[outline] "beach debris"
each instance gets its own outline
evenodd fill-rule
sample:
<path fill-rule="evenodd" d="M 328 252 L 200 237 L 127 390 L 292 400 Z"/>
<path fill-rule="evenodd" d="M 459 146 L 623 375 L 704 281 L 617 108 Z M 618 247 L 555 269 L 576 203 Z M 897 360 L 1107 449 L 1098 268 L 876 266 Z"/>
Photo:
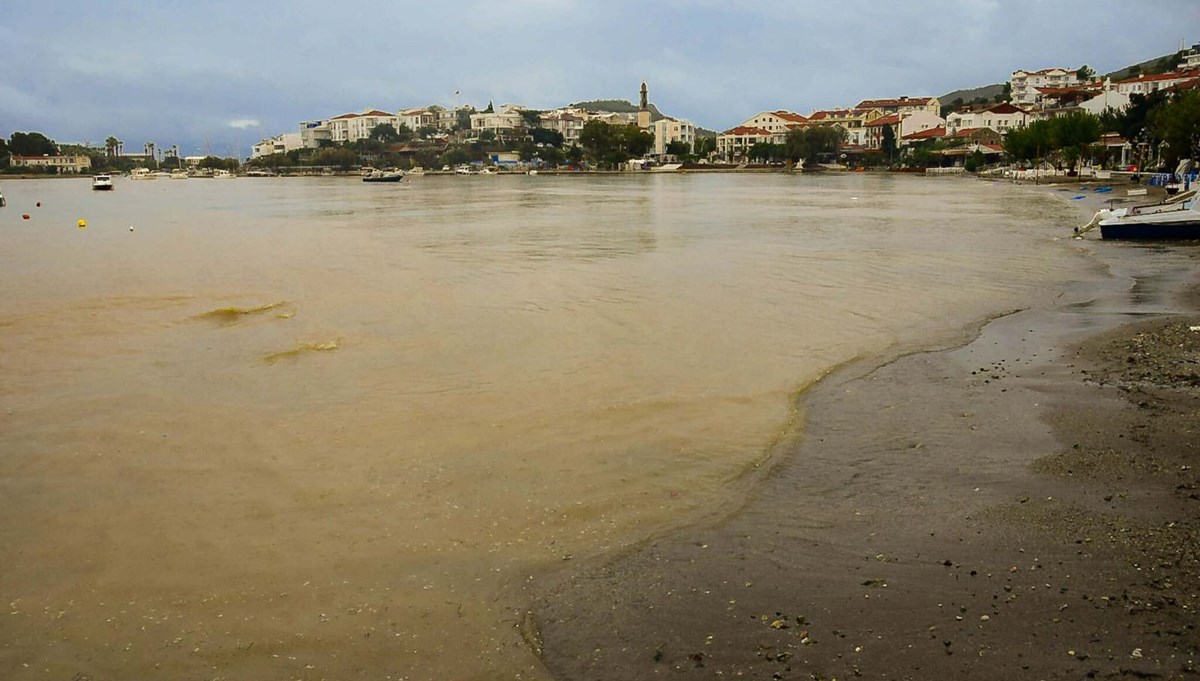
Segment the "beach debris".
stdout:
<path fill-rule="evenodd" d="M 1132 658 L 1139 659 L 1143 657 L 1142 648 L 1134 648 L 1130 656 Z"/>
<path fill-rule="evenodd" d="M 881 587 L 886 588 L 887 586 L 886 580 L 882 579 L 868 579 L 862 582 L 862 586 L 873 587 Z"/>
<path fill-rule="evenodd" d="M 1200 326 L 1189 326 L 1189 331 L 1194 332 L 1200 332 Z"/>

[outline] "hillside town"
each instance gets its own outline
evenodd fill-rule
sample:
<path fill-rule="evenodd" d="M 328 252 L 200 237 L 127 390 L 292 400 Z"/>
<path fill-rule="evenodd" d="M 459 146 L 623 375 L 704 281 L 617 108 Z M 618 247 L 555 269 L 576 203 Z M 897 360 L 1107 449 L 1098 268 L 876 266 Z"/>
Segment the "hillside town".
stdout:
<path fill-rule="evenodd" d="M 863 100 L 843 108 L 813 110 L 804 115 L 784 108 L 759 112 L 718 133 L 706 131 L 690 121 L 665 115 L 650 103 L 647 84 L 642 82 L 637 106 L 618 100 L 579 103 L 550 110 L 538 110 L 517 104 L 447 107 L 431 105 L 394 111 L 372 108 L 299 122 L 293 131 L 276 134 L 253 145 L 248 159 L 219 159 L 211 156 L 181 156 L 177 145 L 159 147 L 148 141 L 140 153 L 126 153 L 123 141 L 109 137 L 100 156 L 94 148 L 42 143 L 41 153 L 27 154 L 11 144 L 11 172 L 89 173 L 93 168 L 123 170 L 130 165 L 197 171 L 252 169 L 274 173 L 313 173 L 373 166 L 450 170 L 454 168 L 635 170 L 674 164 L 720 168 L 822 163 L 842 167 L 976 168 L 1002 161 L 1031 161 L 1054 148 L 1034 142 L 1034 153 L 1019 153 L 1011 135 L 1045 122 L 1087 115 L 1104 122 L 1102 130 L 1066 160 L 1085 155 L 1094 163 L 1111 167 L 1163 164 L 1163 139 L 1154 138 L 1143 126 L 1147 101 L 1200 88 L 1200 43 L 1159 62 L 1160 69 L 1127 74 L 1124 78 L 1099 77 L 1088 67 L 1014 70 L 1001 92 L 992 96 L 946 102 L 934 96 L 901 96 Z M 1134 108 L 1140 111 L 1142 125 L 1121 125 L 1120 116 Z M 1167 161 L 1188 156 L 1178 147 Z"/>

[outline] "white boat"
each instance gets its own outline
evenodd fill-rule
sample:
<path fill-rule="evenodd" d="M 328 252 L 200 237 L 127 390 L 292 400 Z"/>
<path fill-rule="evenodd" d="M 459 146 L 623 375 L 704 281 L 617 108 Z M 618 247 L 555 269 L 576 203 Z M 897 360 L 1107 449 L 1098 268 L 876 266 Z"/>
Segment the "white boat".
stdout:
<path fill-rule="evenodd" d="M 94 176 L 93 175 L 92 189 L 99 191 L 109 191 L 114 189 L 114 185 L 111 176 L 106 174 L 99 174 Z"/>
<path fill-rule="evenodd" d="M 133 180 L 152 180 L 158 177 L 147 168 L 141 167 L 143 168 L 136 168 L 130 171 L 129 178 Z"/>
<path fill-rule="evenodd" d="M 181 169 L 177 169 L 171 171 L 169 175 L 169 179 L 175 180 L 180 179 L 188 179 L 189 177 L 187 172 Z"/>
<path fill-rule="evenodd" d="M 1102 238 L 1108 240 L 1155 240 L 1200 239 L 1200 207 L 1198 203 L 1197 190 L 1193 189 L 1173 197 L 1162 203 L 1124 208 L 1099 210 L 1089 224 L 1075 231 L 1079 236 L 1095 227 L 1099 227 Z"/>
<path fill-rule="evenodd" d="M 382 170 L 374 170 L 369 173 L 362 176 L 362 182 L 378 182 L 382 183 L 399 182 L 404 179 L 404 175 L 403 171 L 392 169 L 386 169 Z"/>
<path fill-rule="evenodd" d="M 417 166 L 408 171 L 408 175 L 424 176 L 425 172 L 424 168 L 420 166 Z"/>
<path fill-rule="evenodd" d="M 231 171 L 223 169 L 214 169 L 212 176 L 215 179 L 233 179 L 235 176 Z"/>
<path fill-rule="evenodd" d="M 6 205 L 6 200 L 3 195 L 1 191 L 0 194 L 0 207 L 5 207 Z"/>
<path fill-rule="evenodd" d="M 471 167 L 467 166 L 460 166 L 454 169 L 455 174 L 464 175 L 468 175 L 475 174 Z"/>
<path fill-rule="evenodd" d="M 484 175 L 497 175 L 497 170 L 493 167 L 487 166 L 480 169 L 479 174 Z"/>

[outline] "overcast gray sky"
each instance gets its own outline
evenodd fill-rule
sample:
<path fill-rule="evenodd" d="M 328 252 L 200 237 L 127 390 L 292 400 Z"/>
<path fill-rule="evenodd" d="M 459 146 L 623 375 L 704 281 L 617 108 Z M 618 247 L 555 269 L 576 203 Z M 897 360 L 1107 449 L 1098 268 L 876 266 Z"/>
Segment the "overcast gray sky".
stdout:
<path fill-rule="evenodd" d="M 229 156 L 266 136 L 296 129 L 298 122 L 372 107 L 388 110 L 431 104 L 516 103 L 543 110 L 590 98 L 636 99 L 641 80 L 649 82 L 650 98 L 664 113 L 721 131 L 762 110 L 784 108 L 806 114 L 813 109 L 852 105 L 865 98 L 930 95 L 1007 80 L 1013 70 L 1087 64 L 1101 73 L 1168 53 L 1200 41 L 1200 0 L 768 0 L 735 2 L 728 0 L 484 0 L 393 2 L 287 0 L 131 1 L 9 0 L 0 19 L 0 135 L 36 130 L 58 141 L 102 143 L 109 134 L 122 139 L 130 152 L 153 140 L 160 148 L 177 143 L 185 156 L 208 151 Z"/>

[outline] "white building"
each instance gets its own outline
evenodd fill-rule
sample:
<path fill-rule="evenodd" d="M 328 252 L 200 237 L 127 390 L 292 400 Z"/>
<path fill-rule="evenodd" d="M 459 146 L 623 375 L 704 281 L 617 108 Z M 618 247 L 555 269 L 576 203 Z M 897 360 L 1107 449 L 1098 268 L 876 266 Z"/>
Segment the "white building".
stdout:
<path fill-rule="evenodd" d="M 90 170 L 92 164 L 90 157 L 83 155 L 66 155 L 20 156 L 14 155 L 10 157 L 10 162 L 13 167 L 24 167 L 39 168 L 61 172 L 79 173 Z"/>
<path fill-rule="evenodd" d="M 666 154 L 667 146 L 674 142 L 682 142 L 688 145 L 689 151 L 694 148 L 695 138 L 695 127 L 692 123 L 667 117 L 651 123 L 648 130 L 654 134 L 654 143 L 649 153 L 661 160 Z"/>
<path fill-rule="evenodd" d="M 773 133 L 781 133 L 786 134 L 790 129 L 801 126 L 807 123 L 809 119 L 802 115 L 784 110 L 762 112 L 742 122 L 739 127 L 750 127 L 763 129 Z"/>
<path fill-rule="evenodd" d="M 746 157 L 750 149 L 757 144 L 764 143 L 773 143 L 777 133 L 761 128 L 746 126 L 739 126 L 718 134 L 716 140 L 716 152 L 719 157 L 732 161 L 740 160 Z"/>
<path fill-rule="evenodd" d="M 478 137 L 485 131 L 492 131 L 498 139 L 509 137 L 519 134 L 523 135 L 527 126 L 524 118 L 521 113 L 524 108 L 514 105 L 502 105 L 499 111 L 471 114 L 471 137 Z"/>
<path fill-rule="evenodd" d="M 1136 77 L 1116 82 L 1117 92 L 1124 95 L 1130 95 L 1134 94 L 1145 95 L 1164 90 L 1200 77 L 1200 70 L 1182 71 L 1160 74 L 1147 75 L 1143 74 Z"/>
<path fill-rule="evenodd" d="M 1093 114 L 1099 116 L 1106 110 L 1121 111 L 1130 105 L 1130 99 L 1129 95 L 1121 93 L 1117 88 L 1106 88 L 1103 91 L 1090 99 L 1079 104 L 1080 108 Z"/>
<path fill-rule="evenodd" d="M 902 96 L 894 99 L 882 99 L 864 100 L 856 105 L 855 110 L 878 110 L 884 114 L 896 114 L 902 117 L 920 111 L 926 111 L 940 116 L 940 100 L 936 97 L 914 97 Z"/>
<path fill-rule="evenodd" d="M 555 131 L 562 135 L 565 146 L 578 145 L 581 131 L 587 119 L 586 114 L 572 110 L 557 110 L 540 114 L 541 126 L 546 129 Z"/>
<path fill-rule="evenodd" d="M 338 143 L 349 143 L 369 138 L 371 131 L 379 125 L 388 124 L 399 130 L 400 118 L 395 114 L 375 109 L 369 109 L 359 113 L 348 113 L 332 118 L 327 121 L 331 141 Z"/>
<path fill-rule="evenodd" d="M 1013 72 L 1009 82 L 1011 90 L 1011 103 L 1020 106 L 1032 106 L 1038 102 L 1038 88 L 1064 88 L 1079 84 L 1083 82 L 1077 77 L 1077 72 L 1055 67 L 1032 72 L 1021 70 Z"/>
<path fill-rule="evenodd" d="M 268 155 L 284 153 L 305 147 L 301 133 L 283 133 L 263 140 L 252 146 L 251 158 L 257 158 Z"/>
<path fill-rule="evenodd" d="M 972 111 L 959 111 L 948 114 L 945 121 L 945 127 L 949 136 L 955 135 L 962 130 L 987 128 L 995 131 L 1005 136 L 1010 130 L 1025 127 L 1032 119 L 1031 112 L 1011 103 L 1003 102 Z"/>
<path fill-rule="evenodd" d="M 428 108 L 412 108 L 398 112 L 398 118 L 401 125 L 407 126 L 409 130 L 415 132 L 420 129 L 426 127 L 436 127 L 439 119 L 438 113 Z"/>
<path fill-rule="evenodd" d="M 1185 53 L 1184 62 L 1177 68 L 1180 70 L 1187 70 L 1200 69 L 1200 43 L 1196 43 Z"/>
<path fill-rule="evenodd" d="M 301 140 L 301 145 L 305 148 L 316 148 L 320 147 L 322 142 L 332 142 L 330 129 L 327 120 L 312 120 L 299 123 L 299 133 Z"/>

